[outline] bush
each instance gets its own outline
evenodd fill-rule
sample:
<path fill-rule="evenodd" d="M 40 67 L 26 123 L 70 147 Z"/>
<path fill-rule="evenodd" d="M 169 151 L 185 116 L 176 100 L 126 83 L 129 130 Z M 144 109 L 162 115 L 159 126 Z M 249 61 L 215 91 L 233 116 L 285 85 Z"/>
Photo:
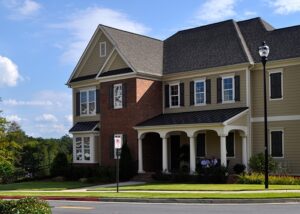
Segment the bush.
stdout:
<path fill-rule="evenodd" d="M 136 173 L 136 168 L 135 170 L 134 164 L 129 147 L 128 147 L 127 143 L 124 143 L 122 147 L 122 149 L 120 161 L 120 179 L 123 180 L 128 180 L 133 177 Z"/>
<path fill-rule="evenodd" d="M 215 167 L 203 168 L 198 170 L 199 175 L 198 179 L 200 183 L 227 183 L 228 174 L 228 170 L 226 167 L 222 166 L 213 166 Z"/>
<path fill-rule="evenodd" d="M 250 158 L 249 162 L 249 166 L 253 172 L 262 173 L 265 171 L 265 157 L 263 153 L 259 153 L 259 154 L 254 155 Z M 268 156 L 268 158 L 269 172 L 273 172 L 277 170 L 277 164 L 274 159 L 270 156 Z"/>
<path fill-rule="evenodd" d="M 88 180 L 88 182 L 108 182 L 115 181 L 115 168 L 110 167 L 96 166 L 72 166 L 67 176 L 68 179 L 71 180 L 77 180 L 81 178 L 87 178 Z"/>
<path fill-rule="evenodd" d="M 300 179 L 290 176 L 269 176 L 269 184 L 278 185 L 300 185 Z M 251 174 L 239 176 L 238 181 L 238 183 L 243 184 L 264 184 L 265 179 L 264 174 L 260 173 L 253 173 Z"/>
<path fill-rule="evenodd" d="M 26 198 L 16 201 L 6 201 L 0 200 L 0 213 L 3 214 L 30 214 L 52 214 L 51 209 L 49 205 L 46 201 L 37 199 L 38 198 Z"/>
<path fill-rule="evenodd" d="M 1 182 L 4 183 L 8 183 L 12 181 L 12 179 L 14 172 L 14 167 L 12 163 L 6 160 L 1 160 L 0 163 L 0 184 Z"/>
<path fill-rule="evenodd" d="M 233 168 L 233 169 L 236 174 L 240 174 L 244 173 L 244 172 L 246 168 L 244 164 L 235 164 Z"/>
<path fill-rule="evenodd" d="M 50 172 L 52 177 L 61 176 L 66 176 L 69 171 L 69 165 L 67 157 L 65 153 L 60 152 L 60 153 L 57 154 L 53 161 Z"/>

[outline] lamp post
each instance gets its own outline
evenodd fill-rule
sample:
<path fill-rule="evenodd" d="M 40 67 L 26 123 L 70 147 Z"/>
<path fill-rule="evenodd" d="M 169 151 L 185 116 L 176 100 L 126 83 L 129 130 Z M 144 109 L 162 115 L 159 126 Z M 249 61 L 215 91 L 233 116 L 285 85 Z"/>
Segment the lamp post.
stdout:
<path fill-rule="evenodd" d="M 265 139 L 264 137 L 265 143 L 264 141 L 265 147 L 264 151 L 265 153 L 265 189 L 268 189 L 268 147 L 268 130 L 267 111 L 267 101 L 266 82 L 266 63 L 268 59 L 267 58 L 269 54 L 269 46 L 267 46 L 265 40 L 263 43 L 262 41 L 262 46 L 259 47 L 259 54 L 261 58 L 261 61 L 263 65 L 263 77 L 264 85 L 263 83 L 264 93 L 264 131 Z"/>

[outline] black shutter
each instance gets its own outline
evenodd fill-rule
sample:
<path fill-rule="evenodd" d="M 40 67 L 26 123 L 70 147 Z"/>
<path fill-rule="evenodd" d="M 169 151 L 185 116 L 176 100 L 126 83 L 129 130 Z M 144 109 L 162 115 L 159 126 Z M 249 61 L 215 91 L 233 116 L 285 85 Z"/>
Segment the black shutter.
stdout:
<path fill-rule="evenodd" d="M 111 135 L 109 141 L 109 147 L 110 159 L 114 159 L 114 135 Z"/>
<path fill-rule="evenodd" d="M 282 79 L 281 73 L 272 73 L 271 75 L 270 73 L 271 93 L 271 99 L 282 98 L 282 90 L 281 77 Z"/>
<path fill-rule="evenodd" d="M 190 104 L 191 106 L 194 105 L 194 81 L 191 81 L 190 84 Z"/>
<path fill-rule="evenodd" d="M 226 143 L 227 157 L 233 157 L 235 156 L 234 151 L 234 133 L 232 132 L 230 132 L 226 138 Z"/>
<path fill-rule="evenodd" d="M 180 83 L 180 106 L 184 106 L 184 83 Z"/>
<path fill-rule="evenodd" d="M 99 114 L 100 112 L 100 92 L 98 88 L 96 91 L 96 113 Z"/>
<path fill-rule="evenodd" d="M 113 97 L 114 93 L 113 88 L 114 90 L 114 85 L 111 85 L 109 89 L 108 101 L 109 107 L 110 109 L 114 107 L 113 99 L 115 99 Z"/>
<path fill-rule="evenodd" d="M 206 79 L 206 102 L 207 104 L 211 104 L 211 80 L 210 79 Z"/>
<path fill-rule="evenodd" d="M 76 102 L 75 100 L 76 104 L 76 116 L 79 116 L 80 114 L 80 92 L 77 92 L 76 95 Z"/>
<path fill-rule="evenodd" d="M 201 133 L 197 135 L 197 141 L 196 156 L 199 157 L 204 157 L 206 156 L 205 149 L 206 151 L 205 146 L 205 134 L 203 133 Z"/>
<path fill-rule="evenodd" d="M 122 107 L 125 108 L 127 107 L 127 85 L 128 84 L 124 83 L 122 85 Z"/>
<path fill-rule="evenodd" d="M 222 101 L 222 78 L 218 77 L 220 78 L 217 78 L 217 103 L 221 103 Z"/>
<path fill-rule="evenodd" d="M 282 131 L 272 131 L 271 134 L 271 153 L 272 157 L 281 157 L 283 156 L 282 145 Z"/>
<path fill-rule="evenodd" d="M 165 92 L 164 90 L 165 94 L 164 93 L 165 96 L 165 108 L 168 108 L 170 106 L 169 99 L 169 85 L 167 85 L 169 84 L 165 85 Z"/>
<path fill-rule="evenodd" d="M 235 79 L 235 101 L 240 101 L 240 76 L 238 75 L 236 75 L 234 79 Z"/>

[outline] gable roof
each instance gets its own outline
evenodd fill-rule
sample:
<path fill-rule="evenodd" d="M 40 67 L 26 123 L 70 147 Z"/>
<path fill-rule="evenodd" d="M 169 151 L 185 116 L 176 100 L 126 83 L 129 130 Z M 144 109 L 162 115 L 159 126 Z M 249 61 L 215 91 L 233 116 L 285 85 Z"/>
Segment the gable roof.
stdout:
<path fill-rule="evenodd" d="M 97 131 L 97 128 L 99 124 L 99 121 L 90 121 L 86 122 L 77 122 L 69 131 L 70 133 L 75 132 L 88 132 Z"/>

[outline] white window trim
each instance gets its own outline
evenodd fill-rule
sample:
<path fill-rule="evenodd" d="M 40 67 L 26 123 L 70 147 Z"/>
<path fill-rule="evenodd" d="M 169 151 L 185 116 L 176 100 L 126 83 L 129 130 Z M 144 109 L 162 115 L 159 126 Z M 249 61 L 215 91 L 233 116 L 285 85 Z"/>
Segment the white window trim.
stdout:
<path fill-rule="evenodd" d="M 234 156 L 227 156 L 227 151 L 226 154 L 226 158 L 231 159 L 235 159 L 236 157 L 236 147 L 235 149 L 236 145 L 236 136 L 237 136 L 235 132 L 236 131 L 233 131 L 228 133 L 229 136 L 229 133 L 233 133 L 234 137 L 233 138 L 233 146 Z M 227 144 L 227 139 L 226 142 Z"/>
<path fill-rule="evenodd" d="M 180 106 L 180 83 L 178 82 L 176 83 L 169 84 L 169 107 L 172 108 L 179 108 Z M 172 105 L 171 92 L 171 86 L 175 86 L 176 84 L 178 87 L 178 105 Z"/>
<path fill-rule="evenodd" d="M 123 98 L 123 84 L 121 83 L 117 83 L 119 84 L 114 84 L 113 87 L 113 108 L 116 109 L 122 109 L 123 107 L 123 101 L 124 103 Z M 116 99 L 115 92 L 115 88 L 119 86 L 121 86 L 122 91 L 120 92 L 122 92 L 121 97 L 122 97 L 122 101 L 121 106 L 116 106 L 115 103 L 115 97 Z"/>
<path fill-rule="evenodd" d="M 277 159 L 284 159 L 284 129 L 282 128 L 271 128 L 273 129 L 269 129 L 269 155 L 272 156 L 272 158 Z M 282 157 L 274 157 L 272 155 L 272 140 L 271 136 L 272 137 L 271 133 L 276 131 L 281 131 L 282 133 Z"/>
<path fill-rule="evenodd" d="M 115 148 L 115 144 L 114 144 L 114 159 L 117 159 L 117 153 L 116 153 L 117 149 Z M 123 134 L 114 134 L 114 139 L 116 135 L 121 136 L 123 140 L 123 137 L 124 137 Z M 122 141 L 124 141 L 122 140 Z M 123 142 L 123 143 L 125 143 Z"/>
<path fill-rule="evenodd" d="M 283 70 L 282 68 L 280 69 L 273 69 L 268 71 L 269 87 L 269 99 L 270 101 L 283 100 Z M 271 98 L 271 74 L 273 74 L 274 73 L 281 73 L 281 93 L 282 97 L 280 98 Z"/>
<path fill-rule="evenodd" d="M 79 90 L 80 96 L 80 116 L 95 116 L 97 113 L 97 105 L 96 107 L 97 103 L 96 91 L 96 87 L 91 87 L 93 88 L 89 88 L 81 89 Z M 95 113 L 90 114 L 89 111 L 89 91 L 94 91 L 95 95 Z M 81 103 L 81 94 L 82 92 L 86 92 L 87 96 L 87 114 L 82 114 Z"/>
<path fill-rule="evenodd" d="M 95 146 L 95 136 L 97 135 L 91 134 L 81 134 L 79 135 L 73 135 L 73 163 L 96 163 L 96 156 L 95 151 L 96 153 Z M 82 153 L 84 149 L 84 143 L 83 141 L 84 137 L 89 137 L 90 141 L 90 160 L 84 160 L 84 155 L 82 155 L 83 159 L 81 160 L 77 160 L 76 153 L 76 138 L 81 138 L 82 140 Z"/>
<path fill-rule="evenodd" d="M 194 83 L 194 105 L 197 106 L 202 106 L 206 105 L 206 79 L 197 79 L 199 80 L 195 80 Z M 202 81 L 204 85 L 204 102 L 202 103 L 197 103 L 196 100 L 197 100 L 196 97 L 196 85 L 197 83 L 201 83 Z"/>
<path fill-rule="evenodd" d="M 104 41 L 105 42 L 101 42 L 100 41 L 99 46 L 100 57 L 106 57 L 106 51 L 107 53 L 106 48 L 106 42 Z M 101 48 L 103 44 L 104 46 L 104 54 L 102 54 Z"/>
<path fill-rule="evenodd" d="M 235 103 L 235 80 L 234 75 L 229 75 L 231 76 L 222 76 L 222 104 L 233 103 Z M 224 101 L 224 79 L 227 79 L 230 78 L 232 79 L 232 84 L 233 98 L 232 100 Z"/>
<path fill-rule="evenodd" d="M 201 158 L 205 158 L 207 155 L 207 133 L 205 132 L 199 132 L 198 134 L 197 132 L 197 136 L 199 134 L 205 134 L 205 155 L 203 156 L 197 156 L 197 154 L 196 154 L 196 158 L 201 159 Z M 196 151 L 197 153 L 197 137 L 196 139 Z"/>

